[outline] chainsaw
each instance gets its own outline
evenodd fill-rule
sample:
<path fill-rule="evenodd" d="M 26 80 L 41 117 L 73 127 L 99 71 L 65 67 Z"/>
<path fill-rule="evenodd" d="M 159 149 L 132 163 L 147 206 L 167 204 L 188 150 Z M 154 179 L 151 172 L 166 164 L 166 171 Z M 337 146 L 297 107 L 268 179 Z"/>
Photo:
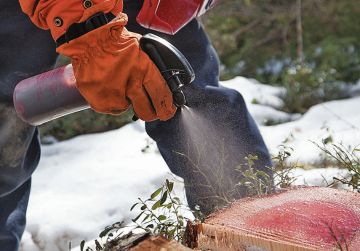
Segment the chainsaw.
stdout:
<path fill-rule="evenodd" d="M 13 97 L 15 110 L 20 118 L 25 122 L 31 125 L 37 126 L 60 117 L 76 112 L 90 108 L 89 104 L 85 100 L 81 95 L 76 87 L 76 81 L 73 70 L 72 65 L 70 64 L 24 80 L 18 83 L 14 91 Z M 194 80 L 195 76 L 193 69 L 183 54 L 174 46 L 164 39 L 152 34 L 146 34 L 140 40 L 140 45 L 142 50 L 146 53 L 159 69 L 167 83 L 173 95 L 174 104 L 178 107 L 186 106 L 186 98 L 182 89 Z M 136 120 L 136 116 L 134 116 L 133 120 Z"/>

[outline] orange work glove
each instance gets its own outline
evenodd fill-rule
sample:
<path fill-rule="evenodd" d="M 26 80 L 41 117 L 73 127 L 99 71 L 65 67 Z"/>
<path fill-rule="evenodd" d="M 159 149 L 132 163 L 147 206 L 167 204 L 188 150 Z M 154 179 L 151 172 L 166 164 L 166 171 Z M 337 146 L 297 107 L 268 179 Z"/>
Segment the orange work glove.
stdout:
<path fill-rule="evenodd" d="M 145 121 L 150 121 L 158 119 L 163 120 L 167 120 L 175 114 L 176 109 L 173 104 L 172 95 L 170 90 L 158 69 L 145 53 L 140 49 L 138 41 L 140 35 L 128 32 L 125 27 L 127 20 L 127 16 L 121 13 L 111 22 L 63 45 L 57 49 L 58 53 L 71 57 L 78 89 L 95 111 L 103 113 L 118 114 L 126 110 L 132 104 L 135 114 L 141 119 Z"/>
<path fill-rule="evenodd" d="M 127 24 L 127 16 L 120 12 L 113 21 L 66 43 L 57 48 L 58 52 L 71 58 L 78 89 L 94 110 L 102 113 L 119 114 L 125 111 L 132 105 L 135 114 L 144 121 L 167 120 L 174 116 L 176 108 L 173 104 L 172 94 L 161 74 L 149 57 L 141 50 L 138 41 L 141 36 L 135 33 L 128 32 L 124 26 Z M 69 13 L 65 15 L 67 10 L 57 13 L 51 6 L 59 8 L 58 2 L 67 3 L 72 2 L 73 11 L 78 9 L 78 2 L 71 1 L 39 0 L 44 8 L 34 8 L 39 10 L 38 15 L 34 14 L 30 16 L 34 23 L 43 28 L 50 28 L 55 39 L 61 36 L 58 27 L 48 23 L 58 16 L 67 17 Z M 119 12 L 118 4 L 122 6 L 122 1 L 109 1 L 105 0 L 81 11 L 81 16 L 77 15 L 77 22 L 82 22 L 100 11 L 114 9 Z M 68 19 L 63 19 L 65 26 L 71 25 Z M 51 14 L 52 18 L 47 18 L 46 13 Z"/>

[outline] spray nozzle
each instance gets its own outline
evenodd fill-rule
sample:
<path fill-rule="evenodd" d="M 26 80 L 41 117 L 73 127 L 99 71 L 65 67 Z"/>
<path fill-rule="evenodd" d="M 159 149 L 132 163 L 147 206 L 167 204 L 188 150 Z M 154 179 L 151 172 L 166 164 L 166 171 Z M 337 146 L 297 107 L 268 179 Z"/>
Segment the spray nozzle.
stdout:
<path fill-rule="evenodd" d="M 183 74 L 187 74 L 189 73 L 185 71 L 180 69 L 169 69 L 161 72 L 162 74 L 169 86 L 173 95 L 174 104 L 178 107 L 182 107 L 182 106 L 186 105 L 186 99 L 184 94 L 182 90 L 182 88 L 188 84 L 189 83 L 183 83 L 182 81 L 186 80 L 186 75 L 184 80 L 182 77 Z"/>
<path fill-rule="evenodd" d="M 190 64 L 182 53 L 174 46 L 164 39 L 152 34 L 148 34 L 143 36 L 140 40 L 140 45 L 142 49 L 152 60 L 158 68 L 162 74 L 168 85 L 173 95 L 174 104 L 178 107 L 183 107 L 186 103 L 186 99 L 184 94 L 182 90 L 185 86 L 189 84 L 194 80 L 195 76 L 194 72 Z"/>
<path fill-rule="evenodd" d="M 157 36 L 153 34 L 148 34 L 143 36 L 140 40 L 140 45 L 142 50 L 146 53 L 159 69 L 167 83 L 173 95 L 173 99 L 174 103 L 177 107 L 182 107 L 186 105 L 186 98 L 183 91 L 184 87 L 189 84 L 195 79 L 195 75 L 193 70 L 190 64 L 182 53 L 174 46 L 164 39 Z M 133 120 L 137 120 L 136 114 L 133 118 Z"/>
<path fill-rule="evenodd" d="M 174 103 L 177 107 L 181 107 L 185 105 L 186 105 L 187 101 L 186 102 L 186 98 L 182 90 L 177 90 L 179 91 L 173 92 L 173 95 Z"/>

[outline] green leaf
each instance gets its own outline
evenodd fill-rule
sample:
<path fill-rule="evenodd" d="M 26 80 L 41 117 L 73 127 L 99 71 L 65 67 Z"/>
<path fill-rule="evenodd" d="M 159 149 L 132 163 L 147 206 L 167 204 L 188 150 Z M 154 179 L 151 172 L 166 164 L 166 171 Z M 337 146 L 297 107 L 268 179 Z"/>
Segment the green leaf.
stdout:
<path fill-rule="evenodd" d="M 144 222 L 148 219 L 150 219 L 148 218 L 152 215 L 149 214 L 141 221 Z"/>
<path fill-rule="evenodd" d="M 166 179 L 166 183 L 167 187 L 169 193 L 171 193 L 173 189 L 174 183 L 169 181 L 170 180 Z"/>
<path fill-rule="evenodd" d="M 244 1 L 247 6 L 251 5 L 251 0 L 244 0 Z"/>
<path fill-rule="evenodd" d="M 166 201 L 168 193 L 169 192 L 165 191 L 160 201 L 160 205 L 163 205 Z"/>
<path fill-rule="evenodd" d="M 323 141 L 323 144 L 327 145 L 328 144 L 332 142 L 333 142 L 333 138 L 330 136 L 329 136 L 321 141 Z"/>
<path fill-rule="evenodd" d="M 103 248 L 97 239 L 96 241 L 95 239 L 96 250 L 98 251 L 103 250 Z"/>
<path fill-rule="evenodd" d="M 85 241 L 86 240 L 82 240 L 80 244 L 80 250 L 83 251 L 84 251 Z"/>
<path fill-rule="evenodd" d="M 170 239 L 172 239 L 173 238 L 175 234 L 176 228 L 171 229 L 173 230 L 168 231 L 168 234 L 167 234 Z"/>
<path fill-rule="evenodd" d="M 122 227 L 124 223 L 124 221 L 120 221 L 122 222 L 116 222 L 112 224 L 112 226 L 113 228 L 117 228 L 118 229 Z"/>
<path fill-rule="evenodd" d="M 107 235 L 110 231 L 114 229 L 113 227 L 106 227 L 99 235 L 100 239 L 101 238 Z"/>
<path fill-rule="evenodd" d="M 265 179 L 269 178 L 269 175 L 263 171 L 257 171 L 256 174 L 259 178 L 265 178 Z"/>
<path fill-rule="evenodd" d="M 159 188 L 151 194 L 150 198 L 151 196 L 151 200 L 152 199 L 156 198 L 160 193 L 162 191 L 162 187 Z"/>
<path fill-rule="evenodd" d="M 284 151 L 285 154 L 290 157 L 291 155 L 291 153 L 287 151 Z"/>
<path fill-rule="evenodd" d="M 166 216 L 165 215 L 161 215 L 158 217 L 159 221 L 161 221 L 166 220 Z"/>
<path fill-rule="evenodd" d="M 130 209 L 131 212 L 139 203 L 135 203 L 135 205 L 134 203 Z"/>
<path fill-rule="evenodd" d="M 139 219 L 144 212 L 142 212 L 137 216 L 131 221 L 135 222 Z"/>
<path fill-rule="evenodd" d="M 173 200 L 174 201 L 179 204 L 181 203 L 179 198 L 178 197 L 174 197 Z"/>
<path fill-rule="evenodd" d="M 152 210 L 155 210 L 161 206 L 161 201 L 160 200 L 158 201 L 152 206 Z"/>
<path fill-rule="evenodd" d="M 145 205 L 144 205 L 139 209 L 144 210 L 148 207 Z"/>

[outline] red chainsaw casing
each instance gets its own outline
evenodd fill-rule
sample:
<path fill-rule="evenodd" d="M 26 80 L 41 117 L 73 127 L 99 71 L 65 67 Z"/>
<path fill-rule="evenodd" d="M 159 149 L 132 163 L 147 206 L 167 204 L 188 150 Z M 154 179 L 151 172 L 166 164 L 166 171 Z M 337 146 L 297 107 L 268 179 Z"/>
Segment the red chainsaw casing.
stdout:
<path fill-rule="evenodd" d="M 174 34 L 177 32 L 188 23 L 195 18 L 204 14 L 208 10 L 218 4 L 222 0 L 144 0 L 142 8 L 137 17 L 137 22 L 144 27 L 165 33 L 170 34 Z"/>

